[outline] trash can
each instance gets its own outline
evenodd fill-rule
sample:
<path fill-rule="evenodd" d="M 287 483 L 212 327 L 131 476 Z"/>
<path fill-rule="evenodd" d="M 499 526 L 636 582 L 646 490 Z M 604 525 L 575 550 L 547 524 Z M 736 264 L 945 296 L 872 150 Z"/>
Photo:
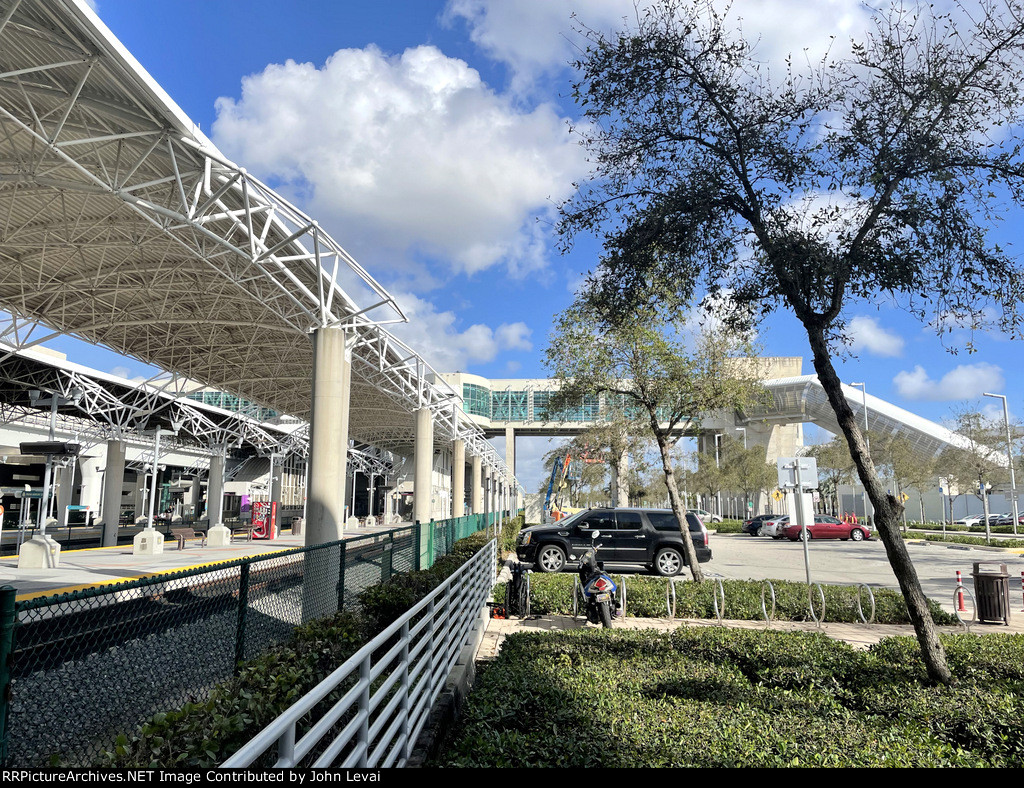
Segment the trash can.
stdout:
<path fill-rule="evenodd" d="M 1009 577 L 1006 564 L 997 564 L 989 562 L 975 562 L 973 575 L 978 620 L 982 623 L 995 623 L 999 622 L 1009 625 L 1010 621 Z M 986 563 L 993 568 L 997 566 L 999 570 L 982 568 Z"/>
<path fill-rule="evenodd" d="M 294 517 L 291 522 L 291 532 L 293 536 L 302 535 L 304 523 L 304 518 L 300 517 Z"/>

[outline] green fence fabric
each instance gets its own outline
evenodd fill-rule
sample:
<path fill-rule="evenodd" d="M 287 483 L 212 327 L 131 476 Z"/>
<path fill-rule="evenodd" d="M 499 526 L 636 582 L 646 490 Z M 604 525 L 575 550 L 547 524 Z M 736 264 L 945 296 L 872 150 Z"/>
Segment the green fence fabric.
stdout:
<path fill-rule="evenodd" d="M 212 686 L 230 677 L 239 662 L 289 638 L 295 627 L 357 605 L 360 592 L 395 575 L 426 567 L 451 550 L 453 543 L 487 526 L 487 515 L 473 515 L 368 534 L 327 544 L 289 550 L 266 557 L 246 558 L 192 570 L 6 605 L 3 649 L 12 656 L 0 669 L 4 670 L 0 722 L 5 723 L 0 757 L 4 766 L 45 767 L 53 761 L 65 766 L 87 766 L 110 745 L 117 733 L 141 723 L 159 711 L 203 698 Z"/>

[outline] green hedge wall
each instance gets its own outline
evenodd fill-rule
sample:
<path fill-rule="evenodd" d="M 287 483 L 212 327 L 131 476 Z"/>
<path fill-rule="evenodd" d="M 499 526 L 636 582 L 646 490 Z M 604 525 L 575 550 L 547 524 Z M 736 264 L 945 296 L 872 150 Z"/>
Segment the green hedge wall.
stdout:
<path fill-rule="evenodd" d="M 950 766 L 1020 768 L 1024 763 L 1024 635 L 943 636 L 955 682 L 951 687 L 928 686 L 917 643 L 912 638 L 890 638 L 863 652 L 819 634 L 688 626 L 672 632 L 590 629 L 514 635 L 506 639 L 499 656 L 482 670 L 436 765 L 450 767 L 542 767 L 573 768 L 853 766 L 924 767 Z"/>

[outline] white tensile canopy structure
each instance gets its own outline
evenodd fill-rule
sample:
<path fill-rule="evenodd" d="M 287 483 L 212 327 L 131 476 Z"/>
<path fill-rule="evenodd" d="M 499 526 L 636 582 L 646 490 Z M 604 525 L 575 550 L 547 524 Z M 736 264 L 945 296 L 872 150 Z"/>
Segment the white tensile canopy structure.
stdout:
<path fill-rule="evenodd" d="M 57 334 L 70 335 L 312 423 L 310 501 L 337 520 L 332 488 L 343 482 L 348 439 L 385 449 L 426 451 L 460 441 L 508 488 L 516 484 L 510 471 L 462 411 L 458 397 L 415 352 L 388 332 L 386 326 L 406 319 L 396 301 L 313 220 L 221 154 L 133 58 L 82 0 L 0 0 L 0 307 L 9 315 L 0 326 L 0 342 L 14 349 L 27 348 Z M 330 401 L 347 411 L 345 419 L 314 408 L 319 372 L 337 361 L 344 371 L 326 386 Z M 326 479 L 323 463 L 341 453 L 341 471 Z M 311 513 L 310 541 L 330 538 L 334 526 L 320 532 Z M 317 337 L 330 334 L 344 337 L 330 352 Z"/>

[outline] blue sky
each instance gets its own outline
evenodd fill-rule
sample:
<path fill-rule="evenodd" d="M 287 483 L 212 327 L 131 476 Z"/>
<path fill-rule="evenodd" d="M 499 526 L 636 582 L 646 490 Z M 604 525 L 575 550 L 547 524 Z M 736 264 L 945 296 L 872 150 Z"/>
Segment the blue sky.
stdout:
<path fill-rule="evenodd" d="M 542 360 L 552 315 L 570 304 L 574 287 L 600 254 L 595 243 L 583 239 L 570 256 L 559 256 L 550 233 L 554 205 L 571 194 L 571 182 L 586 172 L 584 157 L 567 129 L 578 114 L 569 97 L 574 44 L 570 14 L 605 29 L 632 11 L 632 0 L 294 0 L 289 4 L 259 0 L 97 0 L 98 15 L 191 118 L 230 157 L 299 203 L 403 303 L 413 322 L 398 332 L 439 370 L 463 370 L 495 378 L 547 376 Z M 932 330 L 887 304 L 850 306 L 852 353 L 837 364 L 844 381 L 866 381 L 868 392 L 937 421 L 961 406 L 1002 407 L 982 392 L 1010 393 L 1011 414 L 1024 412 L 1020 345 L 986 333 L 973 337 L 977 353 L 951 355 Z M 737 0 L 745 29 L 760 32 L 759 50 L 769 60 L 795 48 L 823 46 L 824 34 L 855 32 L 864 22 L 864 8 L 855 0 Z M 767 355 L 804 356 L 804 373 L 811 372 L 805 335 L 793 319 L 780 314 L 765 325 L 760 338 Z M 70 343 L 58 343 L 76 362 L 140 375 L 140 365 Z M 534 460 L 547 446 L 521 445 L 519 469 L 529 490 L 543 473 Z"/>

